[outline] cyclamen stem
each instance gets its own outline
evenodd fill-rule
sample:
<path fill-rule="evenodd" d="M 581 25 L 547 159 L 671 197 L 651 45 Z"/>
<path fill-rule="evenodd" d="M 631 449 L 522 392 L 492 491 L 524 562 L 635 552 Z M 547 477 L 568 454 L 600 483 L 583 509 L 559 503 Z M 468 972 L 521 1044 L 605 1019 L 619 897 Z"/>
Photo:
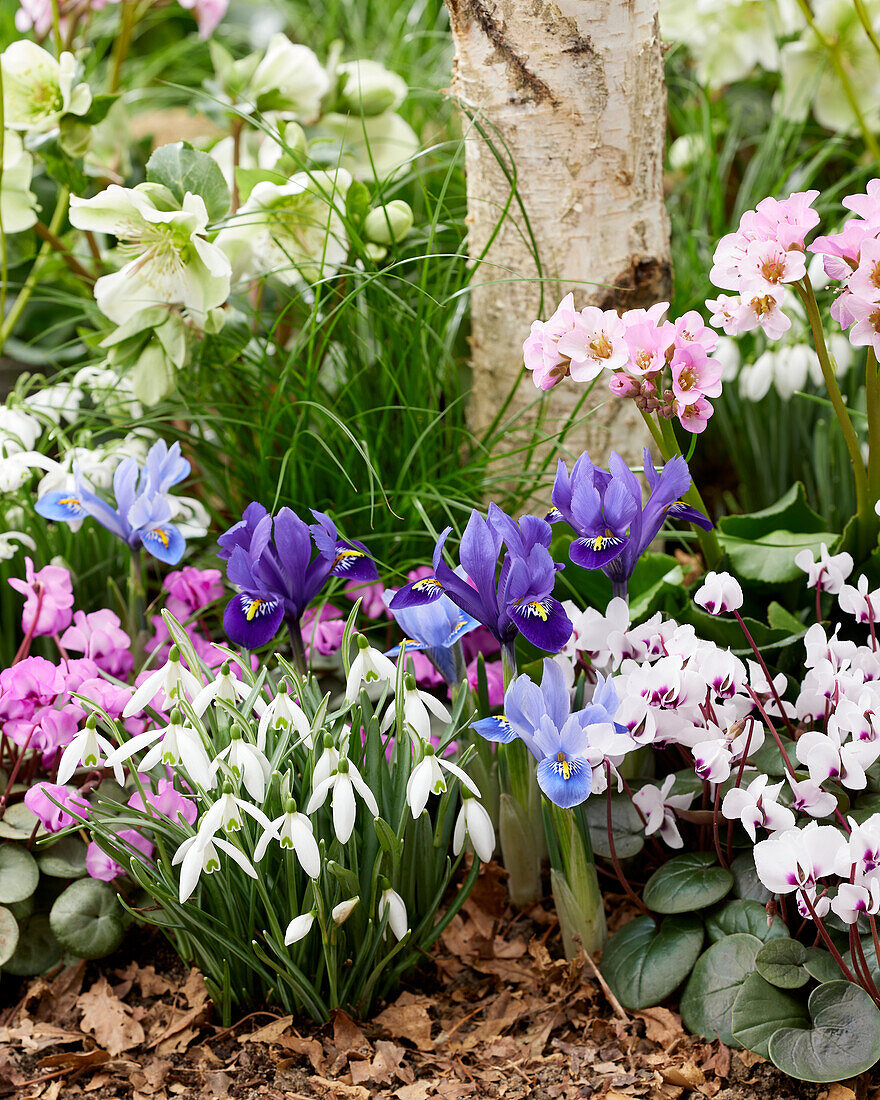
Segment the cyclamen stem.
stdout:
<path fill-rule="evenodd" d="M 878 933 L 875 916 L 873 915 L 869 915 L 869 924 L 871 931 L 875 954 L 878 964 L 878 968 L 880 968 L 880 937 L 878 937 Z"/>
<path fill-rule="evenodd" d="M 781 740 L 778 732 L 772 723 L 765 709 L 753 689 L 747 685 L 747 689 L 759 711 L 762 717 L 770 729 L 773 737 L 779 749 L 787 770 L 792 779 L 796 779 L 796 775 L 795 770 Z"/>
<path fill-rule="evenodd" d="M 782 717 L 790 733 L 794 738 L 794 730 L 786 712 L 765 661 L 738 610 L 733 609 L 733 614 L 740 626 L 750 646 L 755 654 L 769 685 L 771 693 L 780 711 Z M 749 690 L 757 702 L 757 697 Z"/>
<path fill-rule="evenodd" d="M 625 893 L 644 915 L 650 915 L 650 912 L 644 902 L 633 889 L 625 875 L 617 855 L 613 832 L 613 824 L 611 804 L 611 774 L 610 767 L 607 763 L 605 767 L 607 784 L 606 791 L 606 824 L 608 836 L 610 856 L 617 878 Z"/>
<path fill-rule="evenodd" d="M 800 894 L 821 938 L 846 978 L 855 984 L 861 984 L 846 964 L 842 956 L 831 939 L 809 898 L 805 890 L 801 889 Z"/>
<path fill-rule="evenodd" d="M 37 607 L 31 623 L 20 646 L 13 659 L 12 664 L 14 665 L 28 656 L 30 648 L 39 620 L 40 613 L 44 598 L 44 588 L 38 581 L 36 590 L 37 592 Z"/>

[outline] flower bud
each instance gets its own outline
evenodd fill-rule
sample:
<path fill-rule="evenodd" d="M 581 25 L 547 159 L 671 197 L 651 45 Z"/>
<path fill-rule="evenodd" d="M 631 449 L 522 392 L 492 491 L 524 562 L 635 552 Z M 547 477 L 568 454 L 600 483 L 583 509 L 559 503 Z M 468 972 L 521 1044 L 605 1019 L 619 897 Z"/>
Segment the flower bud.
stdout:
<path fill-rule="evenodd" d="M 343 924 L 349 917 L 359 902 L 359 897 L 355 896 L 338 904 L 332 909 L 331 914 L 332 920 L 338 925 Z"/>
<path fill-rule="evenodd" d="M 285 945 L 291 945 L 302 939 L 307 935 L 311 928 L 315 918 L 314 912 L 309 912 L 294 918 L 289 924 L 286 930 L 284 940 Z"/>
<path fill-rule="evenodd" d="M 388 70 L 380 63 L 372 60 L 360 59 L 355 61 L 339 65 L 338 72 L 345 77 L 341 97 L 343 105 L 350 110 L 368 116 L 378 115 L 394 109 L 402 103 L 408 91 L 406 83 L 399 75 Z"/>
<path fill-rule="evenodd" d="M 378 908 L 380 921 L 387 915 L 388 919 L 388 925 L 397 940 L 401 940 L 409 931 L 408 921 L 405 903 L 398 893 L 389 886 L 381 894 Z"/>
<path fill-rule="evenodd" d="M 367 238 L 376 244 L 387 246 L 400 241 L 408 234 L 414 223 L 414 215 L 409 205 L 404 200 L 394 200 L 386 205 L 372 209 L 366 217 L 364 224 L 364 232 Z"/>

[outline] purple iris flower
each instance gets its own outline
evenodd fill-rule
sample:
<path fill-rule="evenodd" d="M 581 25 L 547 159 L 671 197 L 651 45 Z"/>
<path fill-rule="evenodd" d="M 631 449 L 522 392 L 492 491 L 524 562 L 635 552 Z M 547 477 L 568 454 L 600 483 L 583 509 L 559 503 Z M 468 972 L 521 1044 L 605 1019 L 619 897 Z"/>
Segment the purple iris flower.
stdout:
<path fill-rule="evenodd" d="M 592 702 L 579 711 L 572 712 L 570 694 L 561 666 L 553 659 L 545 659 L 541 687 L 524 675 L 513 680 L 505 692 L 505 715 L 483 719 L 473 724 L 473 728 L 488 740 L 506 743 L 519 737 L 537 762 L 537 780 L 544 794 L 557 805 L 567 809 L 588 799 L 593 787 L 593 769 L 601 765 L 606 758 L 621 756 L 635 747 L 625 728 L 614 721 L 618 700 L 613 681 L 599 676 Z"/>
<path fill-rule="evenodd" d="M 572 625 L 560 604 L 552 595 L 556 572 L 561 566 L 553 562 L 549 550 L 552 531 L 547 521 L 527 515 L 517 523 L 494 504 L 490 504 L 485 520 L 475 509 L 471 515 L 460 543 L 459 554 L 461 566 L 469 582 L 443 562 L 443 548 L 451 528 L 447 528 L 440 536 L 433 555 L 434 575 L 408 584 L 397 592 L 389 606 L 393 613 L 430 603 L 445 595 L 467 615 L 488 628 L 504 647 L 511 647 L 518 632 L 538 648 L 551 652 L 559 651 L 571 637 Z"/>
<path fill-rule="evenodd" d="M 442 594 L 432 602 L 400 609 L 391 609 L 391 604 L 396 593 L 392 590 L 385 590 L 384 599 L 395 620 L 406 636 L 405 641 L 387 651 L 386 656 L 396 657 L 404 646 L 407 652 L 424 651 L 450 688 L 462 682 L 466 674 L 460 639 L 480 625 L 475 619 L 465 613 L 451 600 Z"/>
<path fill-rule="evenodd" d="M 616 451 L 611 453 L 608 471 L 594 465 L 586 452 L 576 461 L 570 475 L 564 462 L 560 460 L 552 493 L 553 509 L 548 517 L 549 522 L 566 521 L 578 537 L 572 542 L 569 553 L 571 561 L 586 569 L 600 569 L 611 578 L 616 594 L 623 594 L 638 560 L 657 535 L 668 517 L 689 521 L 709 530 L 712 525 L 708 518 L 681 499 L 692 483 L 686 460 L 679 455 L 670 459 L 658 474 L 646 448 L 643 468 L 651 491 L 644 504 L 642 489 L 636 476 Z"/>
<path fill-rule="evenodd" d="M 241 520 L 220 536 L 218 555 L 227 562 L 227 578 L 239 590 L 229 603 L 224 614 L 224 628 L 230 640 L 248 649 L 256 649 L 270 641 L 284 622 L 289 628 L 297 659 L 301 658 L 300 620 L 309 603 L 318 593 L 331 575 L 361 582 L 371 582 L 377 579 L 376 567 L 364 545 L 339 539 L 334 522 L 323 513 L 312 511 L 317 523 L 309 525 L 286 506 L 273 518 L 261 504 L 254 502 L 247 507 Z"/>
<path fill-rule="evenodd" d="M 74 471 L 75 489 L 49 492 L 36 502 L 35 510 L 47 519 L 63 522 L 74 522 L 89 516 L 134 549 L 141 546 L 159 560 L 172 565 L 179 561 L 185 549 L 185 540 L 176 526 L 170 522 L 174 511 L 168 493 L 170 488 L 185 478 L 190 470 L 190 463 L 181 455 L 180 444 L 176 442 L 169 448 L 162 439 L 151 446 L 143 469 L 133 456 L 124 460 L 115 469 L 113 480 L 115 509 L 87 488 L 78 468 Z"/>

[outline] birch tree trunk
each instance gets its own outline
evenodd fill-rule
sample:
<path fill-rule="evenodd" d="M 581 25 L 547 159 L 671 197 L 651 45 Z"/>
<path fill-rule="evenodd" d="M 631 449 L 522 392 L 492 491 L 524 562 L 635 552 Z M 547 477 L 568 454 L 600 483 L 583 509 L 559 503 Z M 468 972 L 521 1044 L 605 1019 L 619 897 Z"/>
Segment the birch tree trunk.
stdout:
<path fill-rule="evenodd" d="M 515 205 L 473 278 L 471 424 L 478 433 L 492 422 L 522 367 L 522 345 L 533 319 L 548 316 L 564 294 L 573 289 L 576 304 L 623 309 L 667 299 L 671 283 L 668 222 L 663 202 L 663 160 L 666 102 L 656 0 L 447 0 L 456 52 L 452 89 L 465 113 L 470 255 L 480 257 L 496 228 L 510 186 L 488 142 L 476 131 L 479 125 L 516 171 L 517 187 L 538 252 L 544 283 L 544 302 L 523 213 Z M 637 459 L 648 436 L 633 402 L 612 398 L 601 376 L 564 443 L 574 454 L 588 446 L 595 461 L 604 459 L 611 448 Z M 584 394 L 583 386 L 567 381 L 550 392 L 542 423 L 550 433 L 561 429 Z M 538 418 L 537 391 L 525 377 L 509 409 L 531 424 Z"/>

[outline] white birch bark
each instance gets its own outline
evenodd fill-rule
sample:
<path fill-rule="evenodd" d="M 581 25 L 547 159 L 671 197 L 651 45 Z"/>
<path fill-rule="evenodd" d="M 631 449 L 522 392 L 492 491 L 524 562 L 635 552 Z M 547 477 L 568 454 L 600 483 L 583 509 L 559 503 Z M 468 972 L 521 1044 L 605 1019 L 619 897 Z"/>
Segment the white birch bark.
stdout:
<path fill-rule="evenodd" d="M 547 317 L 564 294 L 573 289 L 577 308 L 587 305 L 624 309 L 666 299 L 670 288 L 669 228 L 663 201 L 663 158 L 666 102 L 656 0 L 447 0 L 456 50 L 453 90 L 465 113 L 470 256 L 479 257 L 493 233 L 510 188 L 492 150 L 470 120 L 475 119 L 508 154 L 516 170 L 518 192 L 529 219 L 545 278 L 542 316 Z M 478 432 L 491 423 L 522 366 L 522 344 L 540 308 L 538 273 L 521 212 L 515 206 L 473 277 L 471 423 Z M 597 462 L 615 448 L 629 458 L 639 458 L 648 435 L 632 402 L 611 398 L 605 377 L 600 377 L 579 415 L 595 410 L 569 432 L 564 445 L 575 455 L 587 446 Z M 566 424 L 584 388 L 568 380 L 550 393 L 542 424 L 551 433 Z M 536 387 L 525 377 L 509 410 L 533 424 L 538 415 Z"/>

